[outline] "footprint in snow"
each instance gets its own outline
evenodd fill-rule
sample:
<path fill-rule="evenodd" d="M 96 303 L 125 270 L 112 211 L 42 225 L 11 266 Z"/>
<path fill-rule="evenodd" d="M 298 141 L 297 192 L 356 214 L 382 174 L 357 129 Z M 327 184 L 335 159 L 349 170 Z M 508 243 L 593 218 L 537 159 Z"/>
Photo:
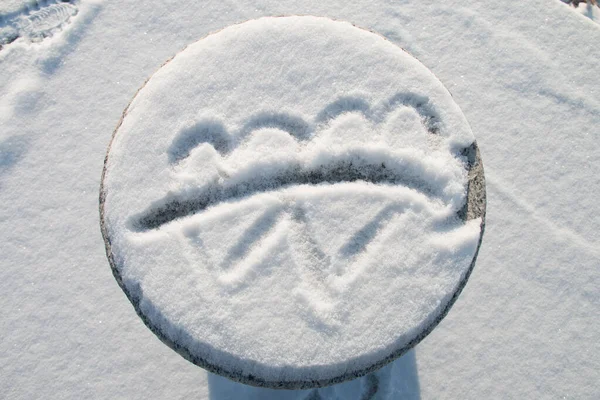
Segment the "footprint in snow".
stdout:
<path fill-rule="evenodd" d="M 0 19 L 0 48 L 9 44 L 20 38 L 29 42 L 38 42 L 59 32 L 65 27 L 78 12 L 78 9 L 75 1 L 69 1 L 65 2 L 36 2 L 34 7 L 26 9 L 7 18 Z"/>

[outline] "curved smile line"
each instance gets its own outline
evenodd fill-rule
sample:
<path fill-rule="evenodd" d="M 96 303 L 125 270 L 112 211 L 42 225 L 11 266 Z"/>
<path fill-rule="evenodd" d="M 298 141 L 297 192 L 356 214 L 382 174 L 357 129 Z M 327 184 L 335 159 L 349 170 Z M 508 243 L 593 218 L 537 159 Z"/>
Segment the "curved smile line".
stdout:
<path fill-rule="evenodd" d="M 424 177 L 413 174 L 402 173 L 396 168 L 387 167 L 385 162 L 371 162 L 362 160 L 359 164 L 346 160 L 338 160 L 325 166 L 311 167 L 303 167 L 298 164 L 291 164 L 285 168 L 278 170 L 267 175 L 260 175 L 239 181 L 229 180 L 212 182 L 198 189 L 192 198 L 189 193 L 170 193 L 141 213 L 130 218 L 130 227 L 133 231 L 142 232 L 158 228 L 174 220 L 202 211 L 211 206 L 228 200 L 246 198 L 259 193 L 274 191 L 295 185 L 308 185 L 331 184 L 360 181 L 376 184 L 402 185 L 434 198 L 441 197 L 442 188 L 437 185 L 428 184 Z"/>

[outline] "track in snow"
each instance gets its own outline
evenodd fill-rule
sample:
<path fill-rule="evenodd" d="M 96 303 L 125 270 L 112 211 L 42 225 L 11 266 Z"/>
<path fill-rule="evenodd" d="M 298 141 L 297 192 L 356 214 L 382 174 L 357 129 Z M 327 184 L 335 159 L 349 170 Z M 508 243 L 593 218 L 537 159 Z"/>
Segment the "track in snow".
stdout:
<path fill-rule="evenodd" d="M 0 50 L 5 46 L 16 41 L 17 39 L 22 38 L 28 42 L 39 42 L 48 37 L 52 36 L 56 33 L 62 31 L 70 22 L 72 17 L 78 13 L 78 9 L 75 1 L 61 2 L 48 1 L 50 2 L 37 1 L 32 8 L 26 8 L 19 12 L 13 13 L 9 15 L 0 16 Z"/>

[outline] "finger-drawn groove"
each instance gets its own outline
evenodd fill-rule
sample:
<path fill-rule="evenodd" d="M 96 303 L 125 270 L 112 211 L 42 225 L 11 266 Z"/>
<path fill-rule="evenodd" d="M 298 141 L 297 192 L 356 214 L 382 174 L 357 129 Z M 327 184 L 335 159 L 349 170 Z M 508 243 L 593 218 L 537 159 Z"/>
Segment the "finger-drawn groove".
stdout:
<path fill-rule="evenodd" d="M 222 270 L 227 270 L 238 261 L 244 258 L 249 253 L 253 246 L 271 230 L 278 221 L 282 210 L 280 209 L 272 209 L 265 212 L 252 223 L 250 227 L 247 228 L 241 238 L 238 239 L 237 243 L 230 248 L 226 257 L 221 263 Z"/>
<path fill-rule="evenodd" d="M 285 113 L 269 112 L 261 112 L 250 119 L 241 129 L 238 133 L 232 136 L 228 133 L 226 128 L 220 121 L 214 120 L 207 120 L 199 122 L 190 127 L 183 129 L 177 136 L 167 151 L 170 163 L 177 163 L 189 156 L 193 149 L 203 143 L 207 143 L 214 147 L 222 156 L 226 156 L 255 131 L 264 128 L 275 128 L 287 132 L 292 136 L 301 141 L 308 140 L 311 136 L 312 130 L 309 124 L 300 117 Z"/>
<path fill-rule="evenodd" d="M 435 107 L 430 101 L 429 97 L 414 93 L 409 92 L 405 93 L 399 93 L 390 98 L 383 108 L 383 113 L 386 114 L 400 105 L 404 106 L 411 107 L 420 115 L 427 130 L 432 134 L 438 134 L 441 125 L 441 121 L 438 113 Z"/>
<path fill-rule="evenodd" d="M 311 126 L 302 118 L 288 113 L 274 112 L 262 112 L 253 116 L 241 129 L 236 139 L 240 142 L 254 131 L 263 128 L 276 128 L 288 132 L 294 137 L 301 141 L 304 141 L 310 139 L 312 132 Z"/>
<path fill-rule="evenodd" d="M 168 149 L 168 155 L 170 163 L 176 163 L 188 157 L 192 149 L 203 143 L 211 144 L 223 157 L 228 154 L 256 130 L 264 128 L 276 128 L 287 132 L 300 141 L 308 141 L 314 133 L 312 126 L 302 118 L 288 113 L 274 112 L 260 112 L 252 117 L 240 130 L 236 135 L 231 136 L 223 124 L 217 120 L 202 121 L 181 131 Z M 317 125 L 327 124 L 341 115 L 350 112 L 360 112 L 366 118 L 378 123 L 384 120 L 390 112 L 399 106 L 412 107 L 421 117 L 424 125 L 430 133 L 435 134 L 439 133 L 440 120 L 437 112 L 427 96 L 411 93 L 398 93 L 391 98 L 378 108 L 372 109 L 368 101 L 359 97 L 347 96 L 341 97 L 328 105 L 314 118 Z"/>
<path fill-rule="evenodd" d="M 199 259 L 203 260 L 208 269 L 213 273 L 216 273 L 215 269 L 215 265 L 218 265 L 214 260 L 211 254 L 207 250 L 205 243 L 201 236 L 200 236 L 198 231 L 193 234 L 186 234 L 188 244 L 189 244 L 192 249 L 192 254 L 198 258 L 195 259 Z"/>
<path fill-rule="evenodd" d="M 318 114 L 315 120 L 316 124 L 326 124 L 343 114 L 353 112 L 359 112 L 369 119 L 376 123 L 382 122 L 387 116 L 391 112 L 400 106 L 413 108 L 421 117 L 422 121 L 429 133 L 438 135 L 441 124 L 441 120 L 435 107 L 427 96 L 411 92 L 402 92 L 396 94 L 383 103 L 376 107 L 372 108 L 367 100 L 359 97 L 346 96 L 342 97 L 328 105 Z"/>
<path fill-rule="evenodd" d="M 352 257 L 362 252 L 372 241 L 381 230 L 382 228 L 394 215 L 403 210 L 402 206 L 396 204 L 392 204 L 385 207 L 381 210 L 367 223 L 352 236 L 339 250 L 340 255 L 347 257 Z"/>
<path fill-rule="evenodd" d="M 302 265 L 299 266 L 303 271 L 304 278 L 309 280 L 315 290 L 322 289 L 323 283 L 327 274 L 328 268 L 331 264 L 331 259 L 320 247 L 309 230 L 307 218 L 303 209 L 299 207 L 295 207 L 292 211 L 291 215 L 292 219 L 296 224 L 296 235 L 302 242 L 301 246 L 293 246 L 297 248 L 302 247 L 304 251 L 299 252 L 303 258 L 297 261 Z M 306 272 L 312 275 L 306 277 Z M 294 245 L 292 240 L 292 246 Z"/>
<path fill-rule="evenodd" d="M 168 158 L 170 163 L 176 163 L 188 157 L 191 151 L 196 147 L 203 143 L 207 143 L 214 147 L 220 154 L 225 154 L 230 151 L 231 139 L 225 127 L 221 122 L 214 120 L 204 120 L 184 129 L 180 132 L 172 143 L 167 151 Z"/>
<path fill-rule="evenodd" d="M 189 198 L 182 194 L 171 194 L 166 198 L 152 205 L 145 211 L 138 215 L 133 216 L 130 221 L 130 229 L 140 232 L 157 228 L 176 219 L 201 211 L 214 204 L 234 199 L 246 198 L 258 193 L 277 190 L 294 185 L 352 182 L 361 181 L 377 184 L 385 184 L 402 185 L 413 189 L 435 198 L 439 197 L 439 188 L 431 185 L 428 180 L 402 173 L 391 168 L 386 167 L 385 163 L 377 163 L 356 165 L 352 161 L 342 160 L 334 160 L 331 164 L 314 168 L 304 168 L 297 164 L 291 164 L 285 169 L 272 171 L 270 176 L 256 176 L 241 182 L 230 184 L 212 183 L 200 188 L 194 198 Z"/>
<path fill-rule="evenodd" d="M 219 280 L 231 290 L 236 291 L 240 290 L 248 286 L 251 280 L 257 276 L 256 271 L 263 265 L 263 260 L 273 253 L 275 248 L 280 244 L 282 239 L 289 228 L 288 221 L 284 218 L 277 218 L 262 235 L 255 240 L 255 244 L 249 248 L 245 258 L 242 259 L 219 276 Z"/>
<path fill-rule="evenodd" d="M 317 116 L 315 120 L 318 124 L 328 123 L 344 113 L 355 112 L 361 112 L 366 118 L 371 119 L 372 115 L 371 108 L 367 101 L 359 97 L 344 96 L 326 106 Z"/>

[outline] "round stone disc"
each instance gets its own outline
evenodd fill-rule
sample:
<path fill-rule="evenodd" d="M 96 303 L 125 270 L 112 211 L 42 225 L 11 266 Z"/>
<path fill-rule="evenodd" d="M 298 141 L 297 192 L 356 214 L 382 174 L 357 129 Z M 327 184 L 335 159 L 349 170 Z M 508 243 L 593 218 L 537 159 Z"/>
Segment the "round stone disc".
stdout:
<path fill-rule="evenodd" d="M 165 343 L 195 364 L 243 383 L 274 388 L 303 388 L 323 386 L 364 375 L 401 355 L 427 335 L 449 310 L 472 270 L 483 233 L 485 190 L 481 161 L 469 124 L 441 82 L 417 60 L 382 37 L 347 23 L 316 17 L 280 17 L 255 20 L 223 29 L 187 47 L 153 74 L 127 108 L 111 142 L 105 164 L 100 195 L 101 225 L 112 272 L 146 325 Z"/>

